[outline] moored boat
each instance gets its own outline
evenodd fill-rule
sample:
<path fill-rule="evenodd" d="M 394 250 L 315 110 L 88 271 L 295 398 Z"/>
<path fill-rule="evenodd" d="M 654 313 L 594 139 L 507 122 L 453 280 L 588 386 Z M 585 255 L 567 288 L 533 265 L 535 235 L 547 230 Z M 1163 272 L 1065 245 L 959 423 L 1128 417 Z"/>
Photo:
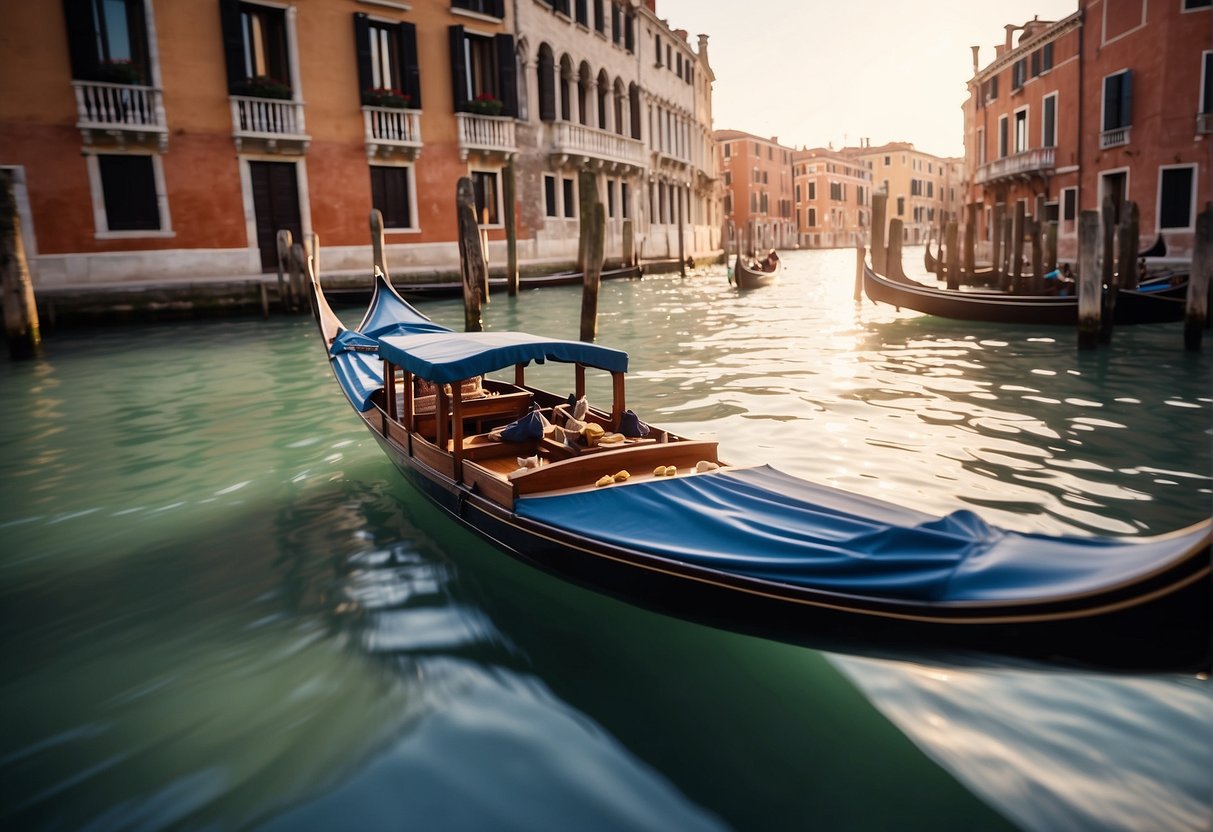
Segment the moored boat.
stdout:
<path fill-rule="evenodd" d="M 907 279 L 894 279 L 878 274 L 865 264 L 863 280 L 864 290 L 870 300 L 942 317 L 962 320 L 1020 324 L 1077 326 L 1078 320 L 1078 298 L 1073 294 L 1028 295 L 998 292 L 965 291 L 932 287 Z M 1181 294 L 1184 289 L 1180 286 L 1161 291 L 1119 289 L 1117 293 L 1114 309 L 1114 322 L 1119 325 L 1173 322 L 1183 320 L 1185 304 Z"/>
<path fill-rule="evenodd" d="M 739 290 L 750 290 L 769 285 L 777 280 L 782 267 L 782 262 L 776 259 L 773 265 L 767 266 L 755 259 L 737 254 L 733 271 L 733 279 Z"/>
<path fill-rule="evenodd" d="M 1047 536 L 996 529 L 966 510 L 940 518 L 797 479 L 768 466 L 734 467 L 720 459 L 717 445 L 641 424 L 625 405 L 627 354 L 601 346 L 508 332 L 456 333 L 427 320 L 378 277 L 371 307 L 355 330 L 337 320 L 312 274 L 313 306 L 332 368 L 350 405 L 404 476 L 451 516 L 525 562 L 631 601 L 702 622 L 814 646 L 868 653 L 1022 657 L 1117 669 L 1202 669 L 1208 665 L 1210 523 L 1138 541 Z M 572 397 L 528 385 L 525 371 L 530 362 L 557 362 L 570 366 Z M 587 370 L 609 374 L 612 403 L 603 409 L 585 405 Z"/>

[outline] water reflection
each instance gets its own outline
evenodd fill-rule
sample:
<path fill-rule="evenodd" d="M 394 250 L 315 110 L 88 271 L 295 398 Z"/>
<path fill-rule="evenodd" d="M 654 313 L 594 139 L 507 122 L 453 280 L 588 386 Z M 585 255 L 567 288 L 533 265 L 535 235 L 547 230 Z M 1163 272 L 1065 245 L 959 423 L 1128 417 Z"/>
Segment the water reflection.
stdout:
<path fill-rule="evenodd" d="M 1060 677 L 1031 671 L 942 669 L 835 655 L 831 661 L 852 679 L 878 708 L 928 754 L 1026 830 L 1206 830 L 1213 815 L 1213 737 L 1213 694 L 1207 681 L 1181 678 L 1124 678 L 1070 674 Z"/>

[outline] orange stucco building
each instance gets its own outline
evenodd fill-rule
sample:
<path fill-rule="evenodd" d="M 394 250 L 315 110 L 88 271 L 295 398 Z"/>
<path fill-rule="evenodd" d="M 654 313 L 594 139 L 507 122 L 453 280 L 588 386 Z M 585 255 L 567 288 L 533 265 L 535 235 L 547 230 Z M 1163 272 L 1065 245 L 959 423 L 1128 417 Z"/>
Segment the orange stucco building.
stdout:
<path fill-rule="evenodd" d="M 544 114 L 533 88 L 539 67 L 520 41 L 513 3 L 502 0 L 315 0 L 242 2 L 238 0 L 50 0 L 37 3 L 6 3 L 0 35 L 0 166 L 14 171 L 19 211 L 35 286 L 76 286 L 140 280 L 182 281 L 209 276 L 257 275 L 274 266 L 276 231 L 289 228 L 297 239 L 318 235 L 324 272 L 368 269 L 370 262 L 369 210 L 383 212 L 389 265 L 395 275 L 448 273 L 458 268 L 454 198 L 457 180 L 471 176 L 494 266 L 505 262 L 503 177 L 507 166 L 525 157 L 558 168 L 551 154 L 529 147 Z M 670 44 L 680 72 L 631 78 L 644 114 L 629 125 L 629 167 L 619 169 L 607 147 L 622 125 L 596 119 L 578 134 L 583 161 L 598 173 L 603 197 L 618 199 L 621 175 L 633 182 L 629 220 L 638 239 L 661 234 L 665 252 L 678 237 L 668 213 L 652 228 L 646 187 L 666 140 L 651 131 L 654 90 L 672 89 L 659 100 L 683 118 L 685 141 L 674 160 L 689 221 L 720 226 L 711 204 L 713 173 L 694 140 L 708 132 L 697 124 L 710 117 L 711 69 L 656 14 L 652 0 L 591 0 L 588 6 L 602 26 L 588 38 L 606 41 L 603 59 L 641 72 L 642 37 Z M 570 263 L 576 249 L 543 243 L 553 224 L 542 208 L 517 212 L 522 263 L 552 268 Z M 544 206 L 544 179 L 533 163 L 529 175 L 518 177 L 517 206 Z M 550 16 L 570 19 L 554 42 L 582 35 L 568 3 L 530 1 Z M 689 229 L 686 248 L 702 256 L 720 238 Z M 623 207 L 617 205 L 613 234 L 622 235 Z M 607 251 L 622 254 L 617 238 Z"/>
<path fill-rule="evenodd" d="M 959 190 L 955 181 L 956 160 L 919 151 L 910 142 L 892 142 L 873 147 L 866 139 L 858 146 L 844 148 L 841 152 L 845 157 L 864 164 L 870 172 L 872 187 L 887 194 L 887 219 L 898 218 L 903 222 L 903 240 L 909 244 L 923 243 L 943 225 L 954 218 Z"/>
<path fill-rule="evenodd" d="M 793 151 L 794 199 L 799 245 L 805 248 L 831 248 L 867 244 L 870 223 L 871 171 L 865 163 L 828 148 L 805 149 Z"/>
<path fill-rule="evenodd" d="M 777 138 L 762 138 L 742 131 L 726 129 L 715 131 L 716 153 L 724 191 L 723 209 L 726 222 L 735 239 L 743 246 L 749 245 L 758 250 L 770 248 L 794 248 L 797 244 L 797 235 L 792 176 L 792 149 L 779 144 Z"/>
<path fill-rule="evenodd" d="M 969 82 L 970 96 L 964 107 L 966 200 L 977 212 L 979 257 L 989 257 L 993 217 L 998 208 L 1009 213 L 1021 202 L 1030 216 L 1041 202 L 1045 219 L 1058 221 L 1058 251 L 1062 259 L 1076 258 L 1078 217 L 1082 210 L 1099 210 L 1105 196 L 1111 197 L 1117 212 L 1124 201 L 1135 201 L 1140 213 L 1139 248 L 1181 259 L 1191 257 L 1196 213 L 1213 195 L 1209 174 L 1213 125 L 1213 16 L 1209 0 L 1079 0 L 1077 12 L 1059 21 L 1031 20 L 1021 26 L 1009 24 L 992 60 L 981 67 L 979 47 L 974 47 L 974 76 Z"/>

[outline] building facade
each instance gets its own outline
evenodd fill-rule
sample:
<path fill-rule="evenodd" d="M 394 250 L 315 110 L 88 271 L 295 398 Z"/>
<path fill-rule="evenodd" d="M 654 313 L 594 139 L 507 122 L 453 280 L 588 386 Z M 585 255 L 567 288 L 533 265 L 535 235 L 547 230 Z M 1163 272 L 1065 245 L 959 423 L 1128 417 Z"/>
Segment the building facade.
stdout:
<path fill-rule="evenodd" d="M 504 176 L 509 165 L 516 171 L 519 253 L 525 267 L 571 266 L 575 258 L 565 180 L 581 164 L 593 168 L 608 212 L 608 257 L 623 257 L 623 221 L 632 220 L 634 237 L 665 253 L 678 233 L 669 212 L 658 221 L 647 207 L 651 182 L 679 182 L 687 252 L 704 253 L 720 240 L 711 202 L 712 158 L 692 141 L 710 130 L 711 71 L 686 42 L 656 17 L 654 4 L 627 0 L 417 0 L 311 0 L 307 3 L 143 0 L 65 0 L 7 6 L 0 62 L 0 165 L 15 171 L 20 215 L 35 287 L 260 274 L 276 264 L 276 233 L 289 228 L 297 239 L 318 236 L 325 272 L 367 270 L 370 263 L 369 211 L 376 207 L 383 215 L 389 265 L 395 275 L 449 273 L 458 269 L 455 188 L 460 177 L 471 177 L 494 266 L 505 262 Z M 677 73 L 642 59 L 642 37 L 667 40 Z M 562 91 L 555 85 L 562 56 L 576 67 Z M 551 83 L 539 81 L 548 52 L 554 60 Z M 678 116 L 658 125 L 659 106 Z M 543 109 L 554 102 L 565 108 L 556 115 Z"/>
<path fill-rule="evenodd" d="M 956 160 L 932 155 L 916 149 L 911 142 L 893 142 L 874 147 L 864 140 L 859 146 L 843 148 L 842 156 L 863 163 L 871 174 L 872 187 L 888 194 L 887 219 L 897 218 L 903 221 L 903 242 L 915 244 L 924 242 L 953 216 L 955 208 L 949 205 L 949 195 L 958 196 L 956 188 L 948 188 L 956 169 Z"/>
<path fill-rule="evenodd" d="M 794 150 L 792 155 L 795 214 L 798 232 L 798 242 L 801 248 L 832 248 L 867 244 L 870 221 L 871 171 L 865 163 L 828 148 Z"/>
<path fill-rule="evenodd" d="M 792 170 L 792 149 L 779 144 L 777 138 L 766 139 L 738 130 L 716 130 L 715 134 L 716 150 L 724 193 L 723 211 L 727 229 L 726 238 L 733 240 L 742 247 L 751 247 L 759 251 L 771 248 L 795 248 L 798 242 Z"/>
<path fill-rule="evenodd" d="M 989 257 L 995 211 L 1014 212 L 1020 202 L 1031 216 L 1040 202 L 1045 219 L 1058 220 L 1058 256 L 1072 260 L 1077 256 L 1078 215 L 1082 210 L 1097 210 L 1109 196 L 1117 213 L 1124 201 L 1135 201 L 1139 210 L 1139 247 L 1182 259 L 1191 256 L 1197 209 L 1210 199 L 1210 134 L 1213 130 L 1213 12 L 1209 0 L 1172 0 L 1150 3 L 1145 0 L 1080 0 L 1078 11 L 1060 21 L 1031 20 L 1022 26 L 1006 25 L 1003 43 L 995 47 L 994 59 L 981 67 L 978 48 L 974 46 L 974 72 L 964 110 L 966 202 L 977 212 L 978 257 Z"/>

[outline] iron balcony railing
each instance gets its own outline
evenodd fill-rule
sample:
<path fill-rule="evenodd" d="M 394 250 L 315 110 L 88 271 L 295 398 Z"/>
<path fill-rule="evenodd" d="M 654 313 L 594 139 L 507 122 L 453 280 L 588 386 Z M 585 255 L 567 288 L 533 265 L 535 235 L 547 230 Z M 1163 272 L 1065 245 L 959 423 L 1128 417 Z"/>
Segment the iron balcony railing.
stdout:
<path fill-rule="evenodd" d="M 78 117 L 77 127 L 83 131 L 104 131 L 110 133 L 117 131 L 145 134 L 157 134 L 162 141 L 167 137 L 167 123 L 160 90 L 150 86 L 133 85 L 86 81 L 73 81 Z"/>
<path fill-rule="evenodd" d="M 461 155 L 465 158 L 469 152 L 493 152 L 511 154 L 517 151 L 514 118 L 504 116 L 488 116 L 460 112 L 456 114 Z"/>
<path fill-rule="evenodd" d="M 1053 170 L 1055 165 L 1055 147 L 1045 147 L 1025 151 L 993 161 L 979 167 L 975 175 L 975 182 L 979 184 L 1013 176 L 1047 173 Z"/>
<path fill-rule="evenodd" d="M 590 157 L 606 161 L 620 163 L 640 168 L 644 166 L 644 146 L 641 141 L 597 128 L 566 122 L 555 122 L 550 125 L 550 144 L 552 153 Z"/>

